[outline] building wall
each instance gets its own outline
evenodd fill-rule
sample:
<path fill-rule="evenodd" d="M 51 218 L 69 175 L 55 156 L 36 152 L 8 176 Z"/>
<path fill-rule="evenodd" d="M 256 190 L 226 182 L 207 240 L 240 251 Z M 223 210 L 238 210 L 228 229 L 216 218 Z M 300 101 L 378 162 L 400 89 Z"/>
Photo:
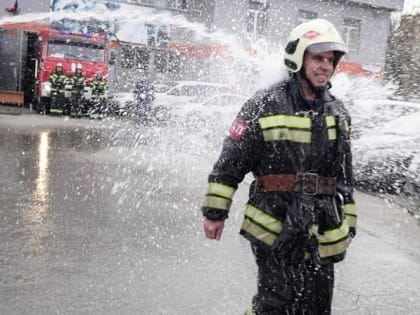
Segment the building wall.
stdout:
<path fill-rule="evenodd" d="M 304 10 L 316 12 L 320 18 L 326 18 L 336 25 L 337 29 L 343 34 L 344 29 L 343 24 L 345 18 L 357 19 L 361 21 L 360 37 L 358 50 L 354 53 L 350 53 L 346 58 L 349 60 L 361 63 L 384 65 L 388 38 L 390 30 L 390 15 L 393 10 L 401 10 L 403 6 L 403 0 L 383 1 L 330 1 L 308 0 L 285 0 L 281 1 L 269 1 L 267 30 L 264 36 L 270 44 L 280 49 L 284 47 L 287 37 L 293 27 L 299 24 L 298 15 L 299 10 Z M 232 1 L 216 0 L 216 7 L 213 29 L 220 30 L 230 33 L 237 33 L 245 42 L 249 36 L 246 31 L 246 19 L 249 0 L 236 0 Z"/>

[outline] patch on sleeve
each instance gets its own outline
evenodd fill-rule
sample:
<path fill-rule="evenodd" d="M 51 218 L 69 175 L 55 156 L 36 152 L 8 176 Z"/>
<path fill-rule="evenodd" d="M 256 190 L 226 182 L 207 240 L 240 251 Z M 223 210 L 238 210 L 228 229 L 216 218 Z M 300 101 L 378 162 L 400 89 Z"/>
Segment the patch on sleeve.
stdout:
<path fill-rule="evenodd" d="M 248 123 L 245 121 L 240 119 L 236 119 L 233 123 L 229 131 L 229 137 L 236 141 L 240 141 L 243 135 L 246 131 L 248 127 Z"/>

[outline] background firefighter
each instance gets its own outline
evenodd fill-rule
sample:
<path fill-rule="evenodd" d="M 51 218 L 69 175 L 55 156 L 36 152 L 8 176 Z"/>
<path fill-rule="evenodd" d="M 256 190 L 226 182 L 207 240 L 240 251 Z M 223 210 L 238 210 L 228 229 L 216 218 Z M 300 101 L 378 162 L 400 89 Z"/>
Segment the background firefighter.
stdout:
<path fill-rule="evenodd" d="M 340 59 L 347 51 L 342 39 L 332 24 L 324 19 L 315 19 L 297 26 L 290 34 L 285 50 L 284 63 L 289 72 L 289 78 L 257 93 L 243 105 L 225 140 L 221 154 L 208 178 L 208 189 L 202 209 L 204 233 L 208 238 L 220 240 L 236 189 L 247 173 L 251 172 L 255 178 L 251 186 L 240 233 L 250 241 L 258 268 L 258 290 L 246 314 L 330 314 L 334 283 L 334 264 L 344 259 L 347 248 L 356 231 L 356 209 L 353 197 L 350 140 L 350 118 L 342 103 L 329 93 L 331 77 Z"/>
<path fill-rule="evenodd" d="M 135 98 L 135 119 L 137 124 L 146 124 L 150 122 L 151 116 L 151 111 L 152 103 L 155 97 L 154 92 L 154 87 L 152 83 L 146 75 L 142 75 L 140 79 L 136 83 L 134 92 Z"/>
<path fill-rule="evenodd" d="M 103 115 L 107 114 L 107 107 L 106 94 L 108 87 L 107 81 L 103 77 L 102 71 L 97 71 L 94 79 L 92 80 L 90 85 L 92 90 L 92 94 L 91 107 L 89 110 L 90 116 L 94 118 L 103 116 Z"/>
<path fill-rule="evenodd" d="M 82 65 L 77 63 L 75 71 L 73 75 L 69 81 L 72 87 L 71 100 L 71 104 L 72 110 L 76 115 L 81 115 L 87 113 L 86 103 L 84 97 L 84 89 L 86 85 L 86 78 L 83 74 L 82 69 Z"/>
<path fill-rule="evenodd" d="M 49 80 L 51 84 L 51 101 L 50 106 L 46 105 L 44 106 L 47 107 L 40 110 L 45 112 L 46 114 L 50 114 L 51 110 L 56 111 L 65 112 L 66 107 L 65 92 L 65 86 L 67 82 L 68 78 L 63 71 L 63 66 L 61 63 L 57 63 L 56 67 L 54 72 L 50 75 Z"/>

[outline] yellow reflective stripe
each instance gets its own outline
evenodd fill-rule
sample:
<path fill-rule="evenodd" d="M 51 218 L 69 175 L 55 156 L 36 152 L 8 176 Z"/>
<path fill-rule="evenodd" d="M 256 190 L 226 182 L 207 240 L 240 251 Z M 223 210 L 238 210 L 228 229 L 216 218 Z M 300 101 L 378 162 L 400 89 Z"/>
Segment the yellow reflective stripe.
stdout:
<path fill-rule="evenodd" d="M 264 212 L 257 208 L 249 204 L 247 204 L 245 212 L 245 217 L 249 218 L 253 221 L 257 223 L 273 233 L 279 234 L 281 230 L 283 225 L 282 222 Z"/>
<path fill-rule="evenodd" d="M 64 111 L 62 109 L 52 108 L 51 107 L 50 112 L 55 113 L 61 113 Z"/>
<path fill-rule="evenodd" d="M 331 230 L 326 231 L 322 234 L 318 234 L 317 237 L 320 244 L 324 244 L 333 243 L 338 241 L 348 236 L 349 232 L 349 226 L 347 222 L 347 220 L 343 220 L 343 222 L 339 228 Z"/>
<path fill-rule="evenodd" d="M 209 194 L 216 195 L 227 198 L 228 199 L 232 199 L 236 189 L 232 187 L 218 183 L 217 183 L 211 182 L 213 183 L 209 183 L 207 193 Z"/>
<path fill-rule="evenodd" d="M 243 221 L 241 229 L 251 235 L 255 238 L 268 245 L 268 246 L 272 246 L 276 240 L 277 236 L 276 234 L 270 232 L 256 224 L 249 219 L 245 217 L 244 221 Z"/>
<path fill-rule="evenodd" d="M 336 122 L 335 116 L 331 115 L 327 115 L 325 118 L 327 127 L 328 129 L 328 136 L 329 140 L 335 140 L 337 139 Z"/>
<path fill-rule="evenodd" d="M 328 139 L 331 140 L 336 140 L 337 138 L 337 132 L 335 128 L 333 129 L 328 129 Z"/>
<path fill-rule="evenodd" d="M 229 211 L 231 206 L 232 202 L 231 200 L 216 196 L 208 195 L 206 195 L 204 201 L 203 205 L 204 207 L 215 208 L 227 211 Z"/>
<path fill-rule="evenodd" d="M 353 216 L 345 216 L 346 221 L 347 219 L 348 224 L 350 227 L 354 227 L 355 228 L 357 224 L 357 217 Z"/>
<path fill-rule="evenodd" d="M 344 205 L 344 214 L 347 215 L 351 215 L 357 217 L 357 209 L 355 204 L 353 203 L 348 203 Z"/>
<path fill-rule="evenodd" d="M 296 130 L 284 128 L 277 128 L 275 129 L 264 130 L 263 132 L 264 140 L 266 141 L 287 140 L 302 143 L 310 143 L 311 141 L 311 132 L 309 131 Z"/>
<path fill-rule="evenodd" d="M 247 309 L 245 313 L 245 315 L 255 315 L 254 308 L 253 310 L 253 305 L 250 305 Z"/>
<path fill-rule="evenodd" d="M 350 242 L 349 238 L 345 238 L 347 239 L 344 239 L 340 242 L 334 244 L 328 245 L 320 245 L 318 249 L 320 257 L 323 258 L 338 255 L 344 253 L 348 247 Z"/>
<path fill-rule="evenodd" d="M 271 116 L 263 117 L 259 119 L 259 123 L 262 130 L 270 128 L 281 127 L 295 128 L 306 129 L 311 129 L 311 120 L 309 117 L 305 117 L 289 115 L 275 115 Z"/>
<path fill-rule="evenodd" d="M 335 116 L 331 115 L 327 115 L 325 118 L 326 120 L 326 124 L 328 128 L 331 128 L 336 126 Z"/>

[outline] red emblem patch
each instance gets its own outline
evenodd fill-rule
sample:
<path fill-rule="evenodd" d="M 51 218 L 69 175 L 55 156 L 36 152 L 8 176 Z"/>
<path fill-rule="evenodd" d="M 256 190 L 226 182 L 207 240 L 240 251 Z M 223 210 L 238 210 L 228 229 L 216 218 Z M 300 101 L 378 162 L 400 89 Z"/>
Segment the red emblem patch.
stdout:
<path fill-rule="evenodd" d="M 312 30 L 311 30 L 307 32 L 303 35 L 304 38 L 311 39 L 315 38 L 320 35 L 320 33 L 316 31 Z"/>
<path fill-rule="evenodd" d="M 243 135 L 247 129 L 248 127 L 248 123 L 245 121 L 240 119 L 236 119 L 233 123 L 229 131 L 229 137 L 236 141 L 240 141 Z"/>

